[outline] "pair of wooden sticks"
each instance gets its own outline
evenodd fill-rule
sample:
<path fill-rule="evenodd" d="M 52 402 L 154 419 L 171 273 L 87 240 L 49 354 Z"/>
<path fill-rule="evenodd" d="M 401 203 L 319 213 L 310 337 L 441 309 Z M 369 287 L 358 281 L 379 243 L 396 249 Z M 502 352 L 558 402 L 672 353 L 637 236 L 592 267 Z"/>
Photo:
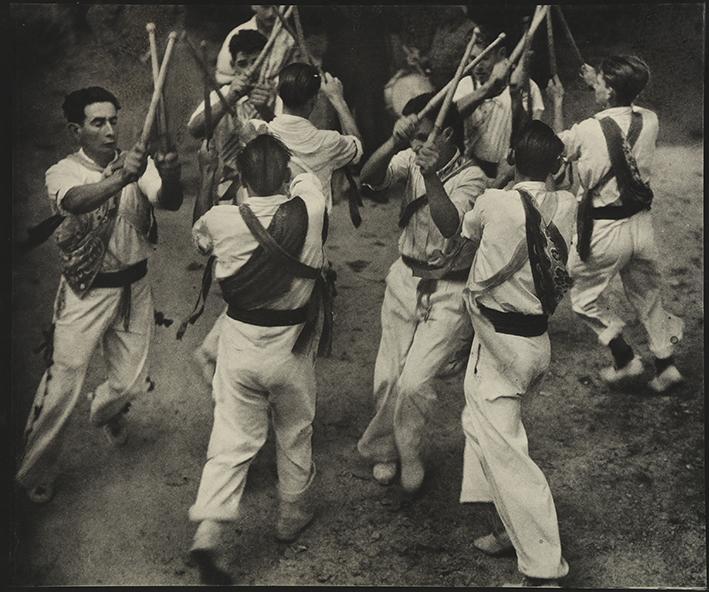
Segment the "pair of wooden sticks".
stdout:
<path fill-rule="evenodd" d="M 151 61 L 154 86 L 153 93 L 140 138 L 142 143 L 146 145 L 150 139 L 154 123 L 157 118 L 157 133 L 162 153 L 168 152 L 171 144 L 167 124 L 167 116 L 164 99 L 162 93 L 166 79 L 168 66 L 177 37 L 177 33 L 173 31 L 169 34 L 167 44 L 162 62 L 158 67 L 158 57 L 154 23 L 147 23 L 146 28 L 149 38 Z"/>

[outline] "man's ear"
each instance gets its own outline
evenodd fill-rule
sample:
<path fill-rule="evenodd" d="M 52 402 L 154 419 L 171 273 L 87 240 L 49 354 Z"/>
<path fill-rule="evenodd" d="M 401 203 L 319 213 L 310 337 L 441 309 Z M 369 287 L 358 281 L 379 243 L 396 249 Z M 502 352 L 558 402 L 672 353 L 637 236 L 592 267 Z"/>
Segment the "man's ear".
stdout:
<path fill-rule="evenodd" d="M 515 166 L 516 162 L 515 157 L 515 152 L 513 148 L 510 148 L 507 155 L 506 159 L 508 164 L 511 166 Z"/>
<path fill-rule="evenodd" d="M 82 126 L 74 122 L 68 122 L 67 127 L 71 135 L 74 139 L 78 141 L 80 138 L 81 128 Z"/>
<path fill-rule="evenodd" d="M 444 128 L 441 134 L 442 139 L 448 142 L 452 141 L 452 139 L 454 134 L 454 130 L 451 126 L 447 126 L 449 127 Z"/>

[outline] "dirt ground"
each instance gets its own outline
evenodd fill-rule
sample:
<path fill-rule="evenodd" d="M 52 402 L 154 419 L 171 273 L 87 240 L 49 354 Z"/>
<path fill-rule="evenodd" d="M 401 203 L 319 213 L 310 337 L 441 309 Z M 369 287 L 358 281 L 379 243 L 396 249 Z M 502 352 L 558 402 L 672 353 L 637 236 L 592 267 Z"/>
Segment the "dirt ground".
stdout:
<path fill-rule="evenodd" d="M 668 310 L 685 318 L 685 335 L 676 359 L 688 382 L 667 396 L 652 396 L 644 386 L 613 392 L 600 383 L 597 371 L 609 361 L 590 331 L 572 316 L 567 299 L 551 321 L 552 363 L 541 392 L 523 403 L 531 455 L 545 471 L 555 498 L 565 556 L 571 566 L 568 587 L 706 587 L 703 257 L 703 145 L 688 133 L 671 143 L 661 142 L 656 156 L 654 222 L 666 284 L 663 293 Z M 314 451 L 318 472 L 318 516 L 295 545 L 278 544 L 272 536 L 276 506 L 274 445 L 272 437 L 252 464 L 243 501 L 243 516 L 228 537 L 230 569 L 237 585 L 439 585 L 496 586 L 516 577 L 516 560 L 483 557 L 471 544 L 486 528 L 480 507 L 458 504 L 464 441 L 459 419 L 463 404 L 462 375 L 439 383 L 440 401 L 431 422 L 424 495 L 409 507 L 393 512 L 389 489 L 376 484 L 354 448 L 372 413 L 371 382 L 380 329 L 379 314 L 387 268 L 396 257 L 397 202 L 366 202 L 360 229 L 351 227 L 344 204 L 335 205 L 327 251 L 338 273 L 337 326 L 332 358 L 319 361 Z M 157 389 L 135 402 L 130 413 L 130 438 L 120 450 L 109 447 L 100 431 L 88 426 L 88 401 L 82 400 L 71 420 L 55 499 L 47 506 L 33 506 L 15 490 L 11 581 L 18 585 L 195 585 L 199 580 L 186 555 L 194 529 L 186 514 L 195 497 L 212 423 L 212 400 L 191 361 L 191 354 L 220 311 L 221 299 L 213 292 L 203 318 L 178 342 L 173 327 L 156 329 L 151 374 Z M 68 54 L 31 72 L 17 73 L 13 90 L 13 227 L 17 233 L 48 215 L 43 172 L 72 149 L 59 109 L 65 92 L 84 85 L 99 84 L 114 90 L 124 105 L 121 115 L 124 146 L 137 134 L 152 86 L 148 67 L 121 51 L 104 52 L 94 36 L 81 36 Z M 41 356 L 33 353 L 49 321 L 59 273 L 55 246 L 50 241 L 12 265 L 12 434 L 17 446 L 42 368 Z M 189 312 L 196 296 L 204 259 L 191 248 L 189 233 L 196 180 L 195 142 L 178 134 L 188 199 L 179 213 L 158 212 L 161 242 L 149 266 L 157 308 L 177 321 Z M 183 49 L 174 57 L 184 68 L 174 84 L 176 120 L 185 118 L 201 94 L 199 77 Z M 626 303 L 619 283 L 612 285 L 611 302 L 628 320 L 628 336 L 651 366 L 645 334 Z M 87 392 L 101 380 L 103 363 L 98 352 L 84 386 Z"/>

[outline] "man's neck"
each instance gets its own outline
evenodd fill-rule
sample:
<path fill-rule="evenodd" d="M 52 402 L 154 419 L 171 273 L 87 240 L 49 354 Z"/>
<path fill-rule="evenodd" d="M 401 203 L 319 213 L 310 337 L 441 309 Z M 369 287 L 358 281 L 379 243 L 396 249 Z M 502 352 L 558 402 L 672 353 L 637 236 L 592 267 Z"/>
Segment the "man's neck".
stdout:
<path fill-rule="evenodd" d="M 88 149 L 82 146 L 82 149 L 86 155 L 98 165 L 104 168 L 112 162 L 115 157 L 115 153 L 109 155 L 101 153 L 102 154 L 95 153 Z"/>
<path fill-rule="evenodd" d="M 517 170 L 515 170 L 514 182 L 515 184 L 525 182 L 546 182 L 546 179 L 539 179 L 528 176 L 521 173 Z"/>
<path fill-rule="evenodd" d="M 437 165 L 436 169 L 439 171 L 449 164 L 455 155 L 457 148 L 454 146 L 449 144 L 442 147 L 439 159 Z"/>
<path fill-rule="evenodd" d="M 284 105 L 283 108 L 283 114 L 296 116 L 301 117 L 305 119 L 309 118 L 310 113 L 307 108 L 294 108 L 288 107 Z"/>

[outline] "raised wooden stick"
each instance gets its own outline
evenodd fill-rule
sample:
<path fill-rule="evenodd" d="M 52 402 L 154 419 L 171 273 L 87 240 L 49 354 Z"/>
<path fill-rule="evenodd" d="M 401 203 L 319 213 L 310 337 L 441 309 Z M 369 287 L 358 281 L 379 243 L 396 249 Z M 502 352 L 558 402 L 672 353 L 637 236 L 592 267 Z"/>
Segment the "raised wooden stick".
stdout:
<path fill-rule="evenodd" d="M 578 61 L 582 64 L 586 63 L 583 58 L 572 34 L 564 15 L 560 5 L 553 5 L 559 16 L 559 18 L 563 31 L 570 43 L 573 51 Z"/>
<path fill-rule="evenodd" d="M 247 77 L 252 77 L 261 67 L 261 66 L 270 52 L 282 27 L 280 20 L 279 22 L 275 23 L 268 40 L 255 61 L 247 72 Z M 283 16 L 287 19 L 291 14 L 293 10 L 293 6 L 290 6 Z"/>
<path fill-rule="evenodd" d="M 554 42 L 553 23 L 553 16 L 551 10 L 548 10 L 546 14 L 547 38 L 548 53 L 550 69 L 550 76 L 553 80 L 557 75 L 557 62 Z"/>
<path fill-rule="evenodd" d="M 212 112 L 210 96 L 210 86 L 208 80 L 205 75 L 203 88 L 204 92 L 204 104 L 205 126 L 205 138 L 208 145 L 212 137 Z M 202 40 L 200 44 L 202 52 L 202 58 L 205 64 L 208 62 L 207 52 L 208 50 L 206 41 Z"/>
<path fill-rule="evenodd" d="M 427 104 L 417 115 L 418 119 L 421 119 L 425 117 L 434 109 L 439 106 L 444 99 L 447 93 L 450 89 L 453 81 L 449 81 L 446 85 L 431 98 Z M 471 72 L 476 65 L 488 54 L 494 49 L 502 43 L 506 36 L 505 33 L 500 33 L 496 39 L 491 43 L 474 59 L 464 68 L 463 75 Z"/>
<path fill-rule="evenodd" d="M 185 41 L 189 50 L 202 72 L 207 82 L 216 93 L 220 101 L 227 113 L 233 117 L 236 115 L 234 109 L 225 98 L 221 92 L 220 87 L 214 78 L 208 66 L 187 35 L 186 31 L 183 31 L 180 38 Z"/>
<path fill-rule="evenodd" d="M 157 111 L 157 133 L 160 143 L 161 149 L 164 153 L 168 152 L 169 148 L 168 130 L 165 103 L 163 95 L 161 93 Z M 150 22 L 146 24 L 146 29 L 148 33 L 150 53 L 154 86 L 157 82 L 159 71 L 159 65 L 156 38 L 156 28 L 154 23 Z"/>
<path fill-rule="evenodd" d="M 156 83 L 155 84 L 151 100 L 141 133 L 140 139 L 143 144 L 147 145 L 155 119 L 156 112 L 166 77 L 168 67 L 175 42 L 177 38 L 177 33 L 173 31 L 169 34 L 165 52 Z"/>
<path fill-rule="evenodd" d="M 510 67 L 514 67 L 524 52 L 527 39 L 531 40 L 539 27 L 544 20 L 546 14 L 549 9 L 548 5 L 541 6 L 537 5 L 533 18 L 528 30 L 528 33 L 522 37 L 514 49 L 509 59 Z"/>
<path fill-rule="evenodd" d="M 427 144 L 433 144 L 443 128 L 444 122 L 452 101 L 453 96 L 463 73 L 466 64 L 467 64 L 477 39 L 479 32 L 479 28 L 475 27 L 454 75 L 435 121 L 434 126 L 427 139 Z"/>

